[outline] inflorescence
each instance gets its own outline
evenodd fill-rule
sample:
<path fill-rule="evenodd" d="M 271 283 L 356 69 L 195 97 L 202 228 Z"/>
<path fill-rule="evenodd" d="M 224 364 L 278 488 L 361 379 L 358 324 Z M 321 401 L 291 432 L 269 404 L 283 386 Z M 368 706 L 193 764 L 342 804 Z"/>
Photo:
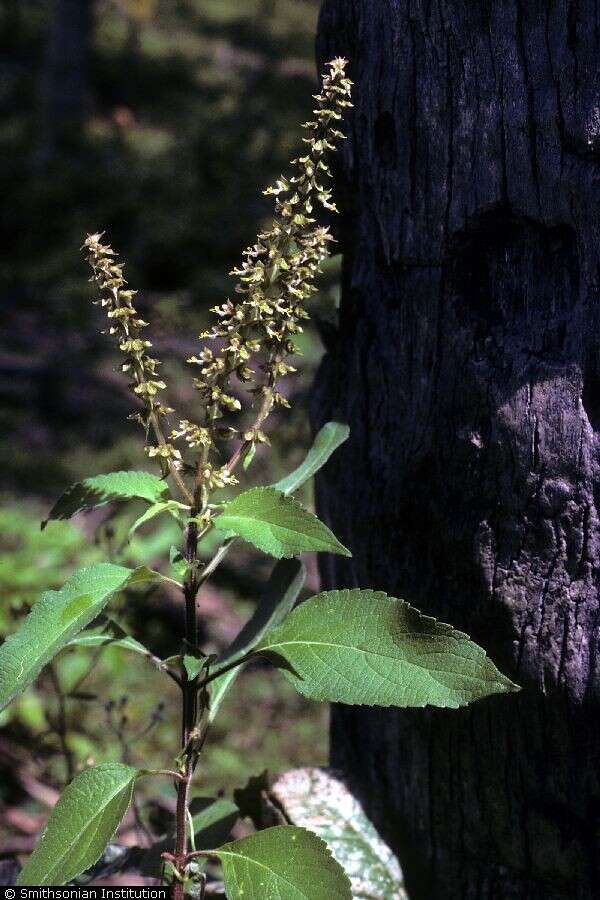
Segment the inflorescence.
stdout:
<path fill-rule="evenodd" d="M 181 481 L 182 453 L 174 444 L 181 441 L 197 455 L 195 470 L 194 504 L 197 513 L 206 514 L 210 492 L 236 481 L 233 471 L 240 460 L 251 458 L 258 443 L 269 443 L 262 428 L 274 405 L 290 406 L 278 387 L 280 378 L 296 371 L 287 360 L 298 351 L 294 341 L 308 315 L 304 304 L 317 290 L 315 282 L 333 239 L 327 228 L 318 225 L 312 214 L 316 205 L 337 213 L 330 191 L 331 173 L 325 157 L 344 136 L 338 127 L 345 108 L 350 107 L 351 81 L 345 76 L 346 60 L 339 58 L 329 63 L 313 113 L 314 119 L 305 124 L 307 153 L 292 161 L 293 175 L 281 178 L 263 193 L 275 196 L 275 214 L 270 228 L 259 234 L 255 244 L 244 251 L 242 265 L 231 273 L 239 278 L 235 290 L 238 297 L 214 308 L 218 321 L 200 337 L 217 343 L 214 349 L 205 345 L 199 353 L 187 361 L 200 371 L 193 381 L 202 401 L 203 417 L 199 425 L 184 418 L 166 440 L 161 423 L 173 411 L 159 399 L 166 386 L 155 371 L 160 362 L 147 354 L 152 344 L 140 336 L 147 323 L 139 318 L 132 302 L 136 292 L 126 289 L 122 264 L 117 262 L 113 250 L 101 242 L 102 234 L 89 235 L 84 244 L 95 281 L 102 294 L 100 304 L 106 308 L 110 322 L 109 332 L 118 336 L 120 350 L 126 355 L 123 370 L 132 375 L 131 389 L 144 402 L 144 410 L 131 416 L 143 424 L 148 437 L 152 432 L 154 440 L 148 441 L 147 452 Z M 213 462 L 219 442 L 237 436 L 239 430 L 222 422 L 224 416 L 241 411 L 241 404 L 230 388 L 234 375 L 252 395 L 256 412 L 253 423 L 242 431 L 242 444 L 224 466 Z"/>

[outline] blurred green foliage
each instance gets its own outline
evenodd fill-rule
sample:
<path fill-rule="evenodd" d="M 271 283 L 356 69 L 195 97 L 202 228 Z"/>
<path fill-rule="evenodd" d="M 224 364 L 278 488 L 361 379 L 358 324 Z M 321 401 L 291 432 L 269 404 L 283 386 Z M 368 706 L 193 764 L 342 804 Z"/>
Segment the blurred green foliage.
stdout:
<path fill-rule="evenodd" d="M 54 664 L 54 679 L 46 669 L 35 686 L 0 714 L 0 727 L 8 740 L 9 760 L 15 752 L 25 771 L 34 773 L 36 779 L 61 788 L 68 771 L 57 723 L 62 702 L 55 685 L 60 684 L 66 719 L 65 741 L 74 769 L 92 761 L 122 760 L 140 766 L 171 764 L 179 739 L 179 691 L 145 659 L 110 646 L 99 651 L 76 648 L 64 651 Z M 246 781 L 248 774 L 267 768 L 274 772 L 305 763 L 322 764 L 326 759 L 326 708 L 306 701 L 266 664 L 243 674 L 210 732 L 195 790 L 201 794 L 230 793 Z M 7 504 L 0 514 L 0 588 L 4 599 L 0 611 L 0 636 L 5 636 L 44 590 L 60 587 L 75 568 L 109 557 L 131 565 L 148 564 L 168 570 L 169 548 L 181 538 L 178 526 L 167 519 L 126 542 L 125 537 L 135 513 L 101 522 L 89 540 L 77 524 L 52 521 L 44 532 L 40 532 L 41 509 Z M 110 608 L 110 614 L 151 649 L 165 655 L 178 649 L 180 608 L 166 609 L 159 592 L 136 589 L 125 592 Z M 13 764 L 1 780 L 0 803 L 26 803 L 33 812 L 39 808 L 22 796 L 13 780 Z M 169 784 L 147 782 L 139 793 L 140 803 L 163 796 L 162 816 L 174 795 Z M 236 623 L 251 613 L 252 603 L 238 598 L 225 581 L 222 588 L 228 614 L 235 608 Z M 0 825 L 0 836 L 10 847 L 10 828 L 4 833 Z M 0 768 L 5 747 L 0 742 Z"/>

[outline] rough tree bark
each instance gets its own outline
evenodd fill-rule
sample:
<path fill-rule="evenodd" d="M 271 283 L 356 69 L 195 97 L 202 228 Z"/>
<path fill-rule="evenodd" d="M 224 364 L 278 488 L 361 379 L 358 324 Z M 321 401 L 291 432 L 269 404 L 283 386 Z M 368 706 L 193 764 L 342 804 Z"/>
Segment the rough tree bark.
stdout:
<path fill-rule="evenodd" d="M 600 897 L 600 681 L 598 644 L 600 553 L 600 378 L 598 364 L 600 249 L 600 7 L 592 0 L 324 0 L 317 47 L 320 63 L 337 54 L 350 58 L 356 103 L 337 176 L 343 210 L 338 235 L 345 256 L 340 330 L 317 378 L 314 424 L 340 415 L 351 425 L 351 439 L 332 460 L 318 485 L 318 506 L 355 558 L 327 560 L 322 570 L 326 585 L 376 587 L 409 600 L 424 611 L 468 631 L 525 690 L 456 712 L 336 708 L 332 720 L 332 761 L 352 779 L 382 833 L 400 853 L 412 897 L 421 900 L 555 900 Z"/>

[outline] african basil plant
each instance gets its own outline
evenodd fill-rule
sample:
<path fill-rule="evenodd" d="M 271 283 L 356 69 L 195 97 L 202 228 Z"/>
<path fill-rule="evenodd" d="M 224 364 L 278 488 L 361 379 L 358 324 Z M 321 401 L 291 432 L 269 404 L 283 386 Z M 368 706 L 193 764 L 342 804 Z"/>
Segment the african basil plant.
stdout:
<path fill-rule="evenodd" d="M 172 835 L 159 845 L 159 873 L 174 898 L 203 895 L 207 857 L 221 864 L 225 893 L 230 900 L 272 897 L 331 900 L 351 897 L 350 880 L 326 843 L 313 831 L 293 825 L 276 825 L 218 846 L 202 846 L 192 801 L 193 784 L 206 736 L 225 696 L 246 664 L 260 657 L 278 669 L 302 695 L 316 701 L 403 707 L 459 707 L 492 694 L 517 689 L 466 635 L 419 613 L 405 601 L 371 589 L 330 590 L 296 604 L 305 577 L 299 554 L 315 551 L 351 556 L 330 529 L 296 499 L 294 493 L 323 466 L 349 433 L 346 425 L 331 421 L 320 431 L 301 466 L 276 484 L 239 489 L 258 445 L 269 445 L 267 422 L 275 407 L 290 405 L 281 391 L 281 379 L 294 371 L 295 339 L 308 315 L 305 309 L 333 237 L 316 219 L 319 209 L 334 212 L 327 158 L 341 139 L 340 121 L 350 104 L 351 87 L 344 58 L 329 63 L 307 129 L 304 154 L 293 160 L 291 172 L 266 191 L 276 204 L 271 224 L 244 253 L 233 297 L 214 309 L 214 324 L 201 337 L 206 343 L 188 361 L 193 370 L 198 412 L 196 420 L 179 419 L 164 398 L 167 389 L 146 333 L 147 324 L 134 307 L 136 292 L 127 286 L 119 259 L 100 233 L 89 235 L 83 245 L 109 330 L 124 357 L 122 366 L 138 405 L 132 417 L 145 431 L 147 456 L 160 466 L 160 474 L 131 471 L 92 476 L 68 489 L 50 511 L 48 519 L 67 519 L 79 511 L 111 502 L 144 501 L 148 506 L 133 528 L 168 513 L 181 525 L 181 546 L 177 549 L 185 620 L 178 656 L 159 660 L 103 613 L 112 597 L 135 583 L 166 580 L 166 576 L 147 568 L 130 569 L 106 562 L 79 570 L 57 591 L 46 592 L 0 649 L 0 708 L 7 706 L 64 647 L 111 644 L 148 657 L 181 691 L 181 736 L 173 735 L 173 757 L 143 771 L 121 763 L 94 764 L 76 775 L 61 796 L 36 847 L 19 876 L 22 885 L 62 885 L 78 877 L 98 861 L 127 811 L 140 778 L 171 778 L 177 795 Z M 219 656 L 209 655 L 198 642 L 203 587 L 236 541 L 244 541 L 277 561 L 257 610 L 228 649 Z M 200 551 L 207 537 L 216 549 L 211 559 Z"/>

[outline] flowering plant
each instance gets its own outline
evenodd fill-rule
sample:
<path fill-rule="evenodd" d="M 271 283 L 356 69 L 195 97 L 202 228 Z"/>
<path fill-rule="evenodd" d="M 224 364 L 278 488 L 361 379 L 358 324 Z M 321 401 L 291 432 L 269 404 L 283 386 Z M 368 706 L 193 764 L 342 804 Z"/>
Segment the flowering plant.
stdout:
<path fill-rule="evenodd" d="M 279 381 L 296 370 L 289 362 L 297 351 L 295 339 L 308 315 L 305 309 L 333 237 L 315 218 L 319 209 L 336 212 L 329 187 L 331 175 L 327 159 L 343 136 L 339 125 L 351 101 L 345 59 L 329 63 L 305 138 L 306 152 L 292 162 L 292 173 L 265 191 L 276 199 L 273 222 L 244 253 L 236 275 L 236 297 L 215 308 L 215 322 L 202 337 L 207 343 L 187 361 L 194 369 L 199 412 L 197 421 L 177 417 L 163 398 L 167 390 L 142 319 L 134 306 L 135 291 L 126 286 L 123 264 L 101 234 L 90 234 L 83 244 L 109 328 L 124 358 L 122 367 L 139 406 L 132 416 L 145 430 L 147 456 L 160 465 L 160 475 L 136 470 L 95 476 L 74 485 L 55 504 L 48 519 L 60 519 L 108 502 L 144 501 L 148 507 L 133 528 L 162 514 L 174 515 L 182 529 L 180 582 L 185 619 L 179 654 L 162 661 L 101 615 L 110 599 L 129 585 L 167 578 L 159 572 L 104 563 L 80 570 L 57 592 L 46 593 L 0 650 L 0 707 L 12 701 L 65 646 L 112 644 L 148 657 L 181 691 L 181 742 L 166 767 L 141 770 L 118 762 L 87 767 L 67 786 L 20 878 L 21 885 L 60 885 L 78 877 L 97 862 L 129 807 L 137 780 L 143 777 L 172 778 L 177 796 L 173 837 L 150 849 L 162 860 L 162 880 L 170 885 L 173 898 L 204 895 L 206 858 L 220 861 L 227 898 L 250 900 L 273 896 L 314 900 L 351 897 L 350 883 L 342 865 L 315 832 L 284 823 L 218 846 L 202 844 L 205 833 L 190 811 L 193 782 L 209 727 L 243 667 L 258 656 L 271 662 L 303 695 L 318 701 L 405 707 L 457 707 L 491 694 L 517 689 L 467 636 L 420 613 L 404 601 L 370 590 L 327 591 L 296 605 L 304 580 L 301 552 L 326 552 L 351 556 L 326 525 L 294 499 L 293 493 L 322 466 L 348 435 L 347 426 L 332 421 L 321 430 L 302 465 L 276 485 L 253 487 L 223 501 L 218 492 L 238 485 L 259 444 L 270 444 L 265 424 L 274 406 L 288 406 Z M 201 589 L 235 541 L 241 539 L 278 560 L 257 611 L 223 655 L 212 656 L 200 645 L 198 620 L 202 610 Z M 210 531 L 218 536 L 215 556 L 204 562 L 198 550 Z M 235 378 L 251 398 L 243 406 L 232 386 Z"/>

